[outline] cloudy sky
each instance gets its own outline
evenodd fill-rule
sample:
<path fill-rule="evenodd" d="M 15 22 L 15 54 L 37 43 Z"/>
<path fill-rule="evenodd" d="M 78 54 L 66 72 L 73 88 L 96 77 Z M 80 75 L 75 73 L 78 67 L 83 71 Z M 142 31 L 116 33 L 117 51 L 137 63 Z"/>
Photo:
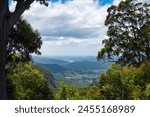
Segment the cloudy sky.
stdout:
<path fill-rule="evenodd" d="M 118 4 L 120 0 L 75 0 L 71 1 L 67 0 L 51 0 L 48 7 L 46 7 L 37 3 L 33 3 L 31 6 L 30 10 L 26 11 L 23 16 L 31 24 L 33 28 L 39 30 L 40 33 L 43 41 L 43 44 L 41 50 L 43 56 L 96 56 L 98 51 L 102 48 L 102 40 L 107 37 L 106 36 L 107 27 L 104 26 L 104 23 L 107 12 L 106 12 L 108 7 L 113 4 Z M 147 0 L 142 0 L 145 1 L 149 1 Z M 12 4 L 12 8 L 13 10 L 13 6 Z"/>

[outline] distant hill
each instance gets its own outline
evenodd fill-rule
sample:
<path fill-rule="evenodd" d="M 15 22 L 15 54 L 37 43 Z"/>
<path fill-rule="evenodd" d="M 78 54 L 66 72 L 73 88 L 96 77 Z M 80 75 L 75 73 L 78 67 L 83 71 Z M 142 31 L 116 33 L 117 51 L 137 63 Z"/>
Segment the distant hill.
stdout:
<path fill-rule="evenodd" d="M 54 77 L 51 72 L 44 67 L 43 67 L 40 65 L 34 63 L 33 66 L 33 68 L 37 69 L 43 74 L 47 81 L 49 85 L 50 86 L 55 89 L 57 86 L 56 87 L 56 82 Z"/>
<path fill-rule="evenodd" d="M 32 56 L 33 61 L 37 63 L 46 64 L 55 64 L 62 65 L 70 62 L 67 61 L 58 59 L 55 59 L 47 57 L 42 57 Z"/>
<path fill-rule="evenodd" d="M 105 61 L 103 60 L 97 61 L 96 57 L 92 56 L 78 57 L 70 56 L 72 57 L 67 56 L 53 57 L 54 58 L 45 57 L 33 56 L 33 61 L 45 67 L 54 73 L 64 72 L 67 68 L 68 71 L 69 69 L 72 70 L 100 70 L 104 71 L 107 70 L 112 63 L 112 62 Z"/>
<path fill-rule="evenodd" d="M 92 56 L 79 57 L 69 56 L 63 56 L 55 57 L 49 58 L 51 57 L 45 57 L 33 56 L 33 61 L 38 67 L 42 73 L 43 74 L 45 75 L 50 86 L 55 87 L 56 87 L 54 90 L 58 87 L 55 86 L 59 86 L 60 82 L 65 82 L 69 84 L 74 84 L 78 87 L 86 87 L 92 85 L 96 85 L 96 82 L 99 74 L 107 70 L 112 63 L 112 62 L 105 61 L 103 60 L 97 61 L 96 57 Z M 53 76 L 54 74 L 54 78 Z"/>
<path fill-rule="evenodd" d="M 104 70 L 108 69 L 108 67 L 113 63 L 101 61 L 82 61 L 80 62 L 74 62 L 63 65 L 64 68 L 69 69 L 77 70 L 81 69 L 84 70 L 82 69 L 87 70 Z"/>
<path fill-rule="evenodd" d="M 42 66 L 43 66 L 49 70 L 53 73 L 55 73 L 64 72 L 65 70 L 66 69 L 61 66 L 57 64 L 38 64 Z"/>
<path fill-rule="evenodd" d="M 75 62 L 88 61 L 97 61 L 96 57 L 94 56 L 62 56 L 58 57 L 51 57 L 54 59 L 64 60 L 69 62 L 72 63 L 70 62 Z"/>

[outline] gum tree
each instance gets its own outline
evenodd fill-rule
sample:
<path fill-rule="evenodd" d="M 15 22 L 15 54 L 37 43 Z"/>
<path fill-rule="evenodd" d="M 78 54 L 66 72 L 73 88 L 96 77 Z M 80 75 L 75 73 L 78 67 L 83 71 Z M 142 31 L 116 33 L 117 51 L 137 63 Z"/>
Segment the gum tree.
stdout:
<path fill-rule="evenodd" d="M 9 9 L 9 0 L 0 0 L 0 99 L 7 99 L 7 92 L 6 85 L 5 68 L 6 51 L 7 40 L 8 42 L 8 36 L 9 32 L 12 27 L 17 21 L 24 12 L 26 10 L 30 8 L 30 6 L 35 0 L 13 0 L 17 2 L 14 12 L 10 12 Z M 47 6 L 48 4 L 48 0 L 36 0 L 38 2 Z"/>
<path fill-rule="evenodd" d="M 100 52 L 99 50 L 98 57 L 100 59 L 105 58 L 112 59 L 114 55 L 115 56 L 119 56 L 119 58 L 117 62 L 123 65 L 134 65 L 139 66 L 142 62 L 146 60 L 150 60 L 150 4 L 146 3 L 138 2 L 138 0 L 128 0 L 124 1 L 121 1 L 119 5 L 117 6 L 113 5 L 107 9 L 108 14 L 105 21 L 105 25 L 109 27 L 108 28 L 107 34 L 108 38 L 104 40 L 103 39 L 104 48 L 102 48 Z"/>

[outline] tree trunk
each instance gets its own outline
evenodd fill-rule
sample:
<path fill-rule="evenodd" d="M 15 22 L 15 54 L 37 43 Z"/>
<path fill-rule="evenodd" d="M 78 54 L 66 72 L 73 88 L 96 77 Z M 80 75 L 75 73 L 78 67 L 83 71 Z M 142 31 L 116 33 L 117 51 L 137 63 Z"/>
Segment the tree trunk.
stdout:
<path fill-rule="evenodd" d="M 3 37 L 6 37 L 4 33 L 3 29 L 0 29 L 0 99 L 2 100 L 7 99 L 7 91 L 6 84 L 5 69 L 5 57 L 6 51 L 5 38 Z"/>
<path fill-rule="evenodd" d="M 1 21 L 2 23 L 2 24 L 0 28 L 0 99 L 7 99 L 7 93 L 6 80 L 5 67 L 6 53 L 6 49 L 8 48 L 6 48 L 8 36 L 8 31 L 9 31 L 8 27 L 9 27 L 8 23 L 8 19 L 4 17 L 5 18 Z"/>
<path fill-rule="evenodd" d="M 9 27 L 8 29 L 9 25 L 8 23 L 9 19 L 8 21 L 9 18 L 7 17 L 8 15 L 8 0 L 0 0 L 0 98 L 1 100 L 8 99 L 7 96 L 6 78 L 5 73 L 5 61 L 6 57 L 5 59 L 6 55 L 5 57 L 6 53 L 6 43 L 8 35 Z"/>

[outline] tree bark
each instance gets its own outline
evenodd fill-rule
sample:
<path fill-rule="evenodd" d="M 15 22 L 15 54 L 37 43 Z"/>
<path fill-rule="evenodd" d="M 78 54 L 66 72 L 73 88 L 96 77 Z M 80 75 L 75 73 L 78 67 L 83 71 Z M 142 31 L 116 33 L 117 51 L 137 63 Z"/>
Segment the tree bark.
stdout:
<path fill-rule="evenodd" d="M 5 61 L 6 47 L 4 46 L 6 46 L 5 42 L 6 34 L 3 30 L 4 29 L 0 29 L 0 99 L 2 100 L 7 99 L 7 91 L 6 84 L 5 69 Z"/>
<path fill-rule="evenodd" d="M 6 55 L 5 57 L 6 53 L 6 44 L 8 33 L 8 26 L 7 22 L 8 24 L 7 20 L 8 22 L 8 16 L 7 18 L 9 9 L 8 6 L 8 1 L 6 0 L 0 0 L 0 98 L 1 100 L 8 99 L 7 96 L 7 89 L 6 84 L 5 69 L 5 63 Z"/>

